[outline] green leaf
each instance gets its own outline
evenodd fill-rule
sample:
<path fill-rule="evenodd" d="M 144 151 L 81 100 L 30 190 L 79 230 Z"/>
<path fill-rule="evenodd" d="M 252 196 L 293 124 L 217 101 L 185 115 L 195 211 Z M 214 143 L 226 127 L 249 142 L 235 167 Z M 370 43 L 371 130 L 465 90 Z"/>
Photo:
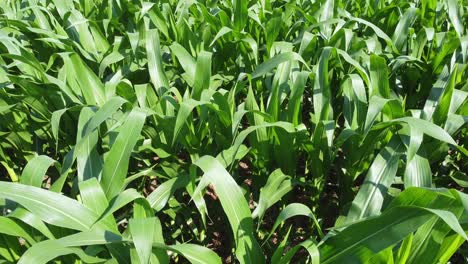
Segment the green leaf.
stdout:
<path fill-rule="evenodd" d="M 232 3 L 232 10 L 233 14 L 232 18 L 234 27 L 237 31 L 241 31 L 245 26 L 247 22 L 248 15 L 247 8 L 248 2 L 241 0 L 233 0 Z"/>
<path fill-rule="evenodd" d="M 116 211 L 131 202 L 137 199 L 143 199 L 143 196 L 138 192 L 134 189 L 126 189 L 125 191 L 121 192 L 111 200 L 110 200 L 109 204 L 105 210 L 99 217 L 96 221 L 97 222 L 109 216 Z"/>
<path fill-rule="evenodd" d="M 329 58 L 334 48 L 329 47 L 325 47 L 322 51 L 319 61 L 318 66 L 316 66 L 315 77 L 313 89 L 313 99 L 314 113 L 316 118 L 315 121 L 317 123 L 322 120 L 333 120 L 333 109 L 331 106 L 331 92 L 329 82 L 329 71 L 328 66 Z"/>
<path fill-rule="evenodd" d="M 208 248 L 193 244 L 182 244 L 167 246 L 169 250 L 176 252 L 182 255 L 193 264 L 204 264 L 206 263 L 221 264 L 221 258 L 215 253 Z"/>
<path fill-rule="evenodd" d="M 36 242 L 35 240 L 27 231 L 23 226 L 17 223 L 13 219 L 1 216 L 0 217 L 0 234 L 3 234 L 18 237 L 24 238 L 28 243 L 33 244 Z"/>
<path fill-rule="evenodd" d="M 27 251 L 18 262 L 22 264 L 34 262 L 35 263 L 45 263 L 57 257 L 70 254 L 77 254 L 84 262 L 91 263 L 101 262 L 104 260 L 97 258 L 88 256 L 81 250 L 75 247 L 94 245 L 119 244 L 126 242 L 131 242 L 119 235 L 108 231 L 93 229 L 93 230 L 82 232 L 61 238 L 57 240 L 47 240 L 36 244 Z M 152 244 L 152 248 L 164 249 L 179 253 L 193 263 L 206 263 L 207 260 L 210 263 L 221 263 L 220 258 L 212 251 L 206 248 L 197 245 L 189 244 L 182 244 L 170 246 L 156 242 Z"/>
<path fill-rule="evenodd" d="M 379 96 L 372 96 L 369 101 L 369 105 L 367 113 L 366 118 L 364 129 L 364 133 L 366 136 L 371 129 L 378 115 L 387 107 L 392 113 L 396 113 L 404 111 L 403 110 L 401 104 L 402 103 L 395 99 L 386 99 Z"/>
<path fill-rule="evenodd" d="M 130 156 L 140 134 L 146 118 L 146 114 L 138 109 L 134 109 L 128 116 L 124 124 L 120 127 L 120 131 L 111 149 L 105 159 L 102 174 L 101 184 L 108 199 L 112 198 L 119 193 L 124 185 L 124 183 L 127 173 Z"/>
<path fill-rule="evenodd" d="M 184 47 L 179 44 L 175 42 L 170 46 L 171 50 L 177 58 L 179 60 L 180 64 L 184 70 L 187 75 L 188 80 L 188 84 L 191 86 L 193 85 L 195 78 L 196 67 L 196 63 L 194 59 L 187 51 Z"/>
<path fill-rule="evenodd" d="M 99 183 L 95 177 L 90 179 L 79 183 L 79 187 L 82 200 L 83 204 L 89 209 L 98 215 L 102 215 L 108 207 L 108 201 Z M 110 216 L 102 220 L 103 225 L 105 225 L 107 229 L 114 232 L 118 232 L 117 225 L 114 218 Z"/>
<path fill-rule="evenodd" d="M 408 36 L 409 29 L 414 21 L 417 14 L 418 9 L 411 7 L 409 8 L 408 8 L 400 19 L 394 32 L 392 39 L 395 46 L 399 51 L 403 51 L 403 48 L 407 40 Z"/>
<path fill-rule="evenodd" d="M 241 263 L 264 263 L 264 258 L 259 245 L 253 235 L 253 223 L 252 218 L 248 204 L 244 197 L 240 188 L 234 180 L 219 162 L 214 158 L 206 155 L 202 157 L 194 163 L 201 168 L 205 173 L 200 183 L 195 192 L 196 193 L 200 192 L 208 183 L 212 183 L 215 189 L 225 213 L 228 218 L 236 243 L 236 255 Z"/>
<path fill-rule="evenodd" d="M 452 191 L 442 190 L 438 191 L 414 187 L 406 190 L 393 200 L 387 208 L 381 215 L 350 225 L 335 235 L 330 237 L 324 241 L 320 248 L 321 257 L 324 263 L 331 263 L 346 259 L 347 262 L 354 263 L 360 263 L 369 259 L 375 254 L 404 239 L 405 237 L 433 219 L 440 219 L 454 231 L 466 239 L 468 238 L 460 225 L 456 215 L 446 208 L 455 209 L 446 205 L 453 203 L 460 205 L 462 199 L 456 191 Z"/>
<path fill-rule="evenodd" d="M 458 35 L 460 37 L 464 36 L 465 27 L 464 27 L 460 17 L 460 12 L 459 14 L 460 7 L 459 2 L 456 0 L 447 0 L 448 12 L 448 16 L 450 19 L 454 28 Z"/>
<path fill-rule="evenodd" d="M 260 191 L 260 197 L 257 206 L 252 214 L 252 217 L 262 219 L 264 214 L 267 209 L 276 203 L 287 193 L 292 190 L 293 184 L 290 176 L 285 175 L 279 168 L 269 175 L 267 182 L 264 187 Z"/>
<path fill-rule="evenodd" d="M 406 263 L 409 256 L 410 256 L 412 243 L 413 239 L 413 234 L 410 234 L 409 236 L 404 239 L 398 251 L 397 257 L 396 259 L 396 263 L 400 263 L 404 264 Z"/>
<path fill-rule="evenodd" d="M 268 73 L 278 66 L 280 64 L 287 61 L 293 60 L 297 60 L 303 63 L 304 64 L 306 64 L 302 57 L 298 54 L 294 52 L 284 52 L 286 53 L 281 53 L 276 55 L 272 58 L 269 59 L 256 67 L 255 71 L 252 74 L 252 79 L 255 79 L 260 77 Z"/>
<path fill-rule="evenodd" d="M 88 122 L 83 129 L 83 131 L 81 137 L 83 138 L 99 127 L 102 123 L 111 117 L 123 104 L 127 102 L 126 100 L 120 97 L 112 97 L 102 106 L 99 109 L 95 114 Z"/>
<path fill-rule="evenodd" d="M 468 176 L 464 174 L 461 172 L 458 171 L 451 175 L 450 176 L 456 183 L 462 187 L 468 187 Z"/>
<path fill-rule="evenodd" d="M 370 78 L 372 86 L 370 93 L 371 96 L 377 95 L 383 98 L 390 98 L 389 76 L 386 60 L 380 56 L 374 55 L 370 55 Z"/>
<path fill-rule="evenodd" d="M 398 118 L 393 120 L 379 123 L 379 126 L 385 126 L 390 124 L 401 123 L 405 123 L 409 125 L 413 129 L 422 131 L 426 134 L 440 141 L 457 146 L 458 145 L 454 140 L 447 132 L 437 125 L 425 120 L 412 117 L 404 117 Z"/>
<path fill-rule="evenodd" d="M 334 10 L 334 0 L 326 0 L 321 9 L 320 20 L 320 22 L 324 22 L 328 20 L 333 18 Z M 325 24 L 320 27 L 320 32 L 327 40 L 330 39 L 332 33 L 333 27 L 332 29 L 331 24 Z"/>
<path fill-rule="evenodd" d="M 75 254 L 86 263 L 96 263 L 101 262 L 104 260 L 99 258 L 90 256 L 78 247 L 83 246 L 98 245 L 114 243 L 120 243 L 122 240 L 121 236 L 115 234 L 107 231 L 92 229 L 94 230 L 82 232 L 64 237 L 56 240 L 46 240 L 36 244 L 27 250 L 22 256 L 18 264 L 37 263 L 39 264 L 46 263 L 60 256 L 71 254 Z"/>
<path fill-rule="evenodd" d="M 34 228 L 40 232 L 46 237 L 50 239 L 55 239 L 54 235 L 53 235 L 49 229 L 39 217 L 25 209 L 21 207 L 17 207 L 14 211 L 9 214 L 8 217 L 15 218 L 22 221 L 23 222 Z"/>
<path fill-rule="evenodd" d="M 133 218 L 129 220 L 129 229 L 132 236 L 132 239 L 136 249 L 139 257 L 140 263 L 150 263 L 150 259 L 151 255 L 153 239 L 154 234 L 155 218 L 139 218 L 135 219 Z"/>
<path fill-rule="evenodd" d="M 303 94 L 306 87 L 307 77 L 308 79 L 309 72 L 302 72 L 298 73 L 298 74 L 291 90 L 290 101 L 289 99 L 287 112 L 288 112 L 289 119 L 295 126 L 299 125 L 301 120 L 300 116 L 301 104 L 303 100 Z"/>
<path fill-rule="evenodd" d="M 456 71 L 456 69 L 449 72 L 448 67 L 444 67 L 432 89 L 426 101 L 423 109 L 422 118 L 426 120 L 434 119 L 435 123 L 438 124 L 446 118 L 450 105 L 451 98 L 454 90 Z"/>
<path fill-rule="evenodd" d="M 51 224 L 71 229 L 84 231 L 90 228 L 98 217 L 99 216 L 75 200 L 59 194 L 35 187 L 25 185 L 16 183 L 0 182 L 0 198 L 11 200 L 19 204 L 39 217 L 44 221 Z"/>
<path fill-rule="evenodd" d="M 178 176 L 180 177 L 173 178 L 163 183 L 159 186 L 146 198 L 150 204 L 151 207 L 158 211 L 162 210 L 167 203 L 169 199 L 174 193 L 176 191 L 188 185 L 189 181 L 189 177 L 183 176 Z"/>
<path fill-rule="evenodd" d="M 341 261 L 345 261 L 348 263 L 361 263 L 367 260 L 380 251 L 402 240 L 407 236 L 433 217 L 430 211 L 418 210 L 413 207 L 396 207 L 374 218 L 357 223 L 348 227 L 337 235 L 331 237 L 324 241 L 320 248 L 319 246 L 322 263 L 335 263 Z"/>
<path fill-rule="evenodd" d="M 55 139 L 56 139 L 55 143 L 56 147 L 56 153 L 58 149 L 58 143 L 59 137 L 58 139 L 59 132 L 60 122 L 62 115 L 68 110 L 66 107 L 65 109 L 61 109 L 53 112 L 51 118 L 51 125 L 52 133 Z"/>
<path fill-rule="evenodd" d="M 365 88 L 361 78 L 358 75 L 352 74 L 343 82 L 342 87 L 344 96 L 344 100 L 343 113 L 348 127 L 354 130 L 360 129 L 362 131 L 364 128 L 366 113 L 367 104 L 367 100 Z"/>
<path fill-rule="evenodd" d="M 371 165 L 362 185 L 360 188 L 358 193 L 353 201 L 345 222 L 349 223 L 366 218 L 370 216 L 374 216 L 379 214 L 388 189 L 396 174 L 403 144 L 401 142 L 396 136 L 380 152 Z"/>
<path fill-rule="evenodd" d="M 216 43 L 217 40 L 223 36 L 233 31 L 232 30 L 232 29 L 228 27 L 222 27 L 218 32 L 212 41 L 209 46 L 211 47 L 215 43 Z"/>
<path fill-rule="evenodd" d="M 427 158 L 418 154 L 416 154 L 412 159 L 407 161 L 404 178 L 405 186 L 406 188 L 411 187 L 431 187 L 432 183 L 432 174 L 429 162 Z"/>
<path fill-rule="evenodd" d="M 287 252 L 277 263 L 280 264 L 284 264 L 291 263 L 291 261 L 294 256 L 299 249 L 304 248 L 308 253 L 310 257 L 310 260 L 312 264 L 319 264 L 320 262 L 320 254 L 318 248 L 316 244 L 313 240 L 309 239 L 296 245 Z"/>
<path fill-rule="evenodd" d="M 202 92 L 210 87 L 211 69 L 211 63 L 212 53 L 203 51 L 198 54 L 198 56 L 196 64 L 194 81 L 194 85 L 192 93 L 192 98 L 199 100 L 201 96 Z"/>
<path fill-rule="evenodd" d="M 172 145 L 175 143 L 182 127 L 185 123 L 189 117 L 194 108 L 195 108 L 202 105 L 209 104 L 209 102 L 197 101 L 193 99 L 189 99 L 187 100 L 182 102 L 179 109 L 177 113 L 176 122 L 175 120 L 174 134 L 172 140 Z"/>
<path fill-rule="evenodd" d="M 281 223 L 292 217 L 299 216 L 304 216 L 308 217 L 312 219 L 321 237 L 323 237 L 323 234 L 319 224 L 317 220 L 312 212 L 308 207 L 303 204 L 297 203 L 292 203 L 288 205 L 280 212 L 280 213 L 275 221 L 273 225 L 273 227 L 268 236 L 267 239 L 274 233 Z"/>
<path fill-rule="evenodd" d="M 20 183 L 36 187 L 41 187 L 45 175 L 49 167 L 56 162 L 56 161 L 49 157 L 44 155 L 41 155 L 34 158 L 30 161 L 28 163 L 25 167 L 21 175 L 20 179 Z"/>
<path fill-rule="evenodd" d="M 441 263 L 448 263 L 451 258 L 465 241 L 460 235 L 456 234 L 453 234 L 446 237 L 443 242 L 438 253 L 438 262 Z"/>
<path fill-rule="evenodd" d="M 263 122 L 261 125 L 251 126 L 239 133 L 235 139 L 232 145 L 236 150 L 231 163 L 232 164 L 240 148 L 240 147 L 249 134 L 253 132 L 258 130 L 260 131 L 265 128 L 272 127 L 276 127 L 281 128 L 287 132 L 292 133 L 296 131 L 295 127 L 290 123 L 286 122 L 280 122 L 269 123 Z"/>
<path fill-rule="evenodd" d="M 164 70 L 162 61 L 160 44 L 158 30 L 154 29 L 151 29 L 145 32 L 146 36 L 146 50 L 148 62 L 148 69 L 150 78 L 152 83 L 156 90 L 158 96 L 162 96 L 169 88 L 169 82 L 167 78 Z"/>
<path fill-rule="evenodd" d="M 97 129 L 91 132 L 87 135 L 83 137 L 82 136 L 85 132 L 84 130 L 87 126 L 88 122 L 94 117 L 95 113 L 89 108 L 86 107 L 81 110 L 78 122 L 77 139 L 77 144 L 74 153 L 76 156 L 77 162 L 78 182 L 92 178 L 100 178 L 102 170 L 102 157 L 98 153 L 96 147 L 98 142 L 99 134 Z"/>
<path fill-rule="evenodd" d="M 383 31 L 378 27 L 370 22 L 360 18 L 353 17 L 349 17 L 350 21 L 354 21 L 365 25 L 371 28 L 379 38 L 384 39 L 388 46 L 389 46 L 393 49 L 391 50 L 397 51 L 393 42 L 391 38 Z"/>

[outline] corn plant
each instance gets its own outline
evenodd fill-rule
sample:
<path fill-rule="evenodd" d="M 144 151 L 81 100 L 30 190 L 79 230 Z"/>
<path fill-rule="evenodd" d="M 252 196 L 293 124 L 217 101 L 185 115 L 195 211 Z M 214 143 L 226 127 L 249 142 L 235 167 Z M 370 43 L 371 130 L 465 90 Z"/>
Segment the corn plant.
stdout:
<path fill-rule="evenodd" d="M 468 99 L 468 2 L 464 0 L 422 1 L 306 0 L 199 0 L 1 0 L 0 5 L 0 263 L 314 263 L 467 263 L 468 197 L 464 188 L 468 187 Z"/>

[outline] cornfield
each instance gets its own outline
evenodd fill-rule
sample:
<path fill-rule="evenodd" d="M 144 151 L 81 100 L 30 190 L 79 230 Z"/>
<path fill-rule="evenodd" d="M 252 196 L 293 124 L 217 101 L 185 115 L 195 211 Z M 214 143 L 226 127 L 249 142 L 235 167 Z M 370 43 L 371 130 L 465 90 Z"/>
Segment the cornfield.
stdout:
<path fill-rule="evenodd" d="M 468 192 L 468 71 L 468 2 L 464 0 L 426 0 L 406 1 L 382 0 L 86 0 L 0 0 L 0 263 L 253 263 L 368 263 L 373 264 L 468 263 Z"/>

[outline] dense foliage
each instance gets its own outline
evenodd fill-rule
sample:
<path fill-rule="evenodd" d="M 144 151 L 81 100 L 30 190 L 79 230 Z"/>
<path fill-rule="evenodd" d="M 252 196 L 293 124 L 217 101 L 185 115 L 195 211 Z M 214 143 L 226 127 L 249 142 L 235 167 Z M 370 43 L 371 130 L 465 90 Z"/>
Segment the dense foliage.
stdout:
<path fill-rule="evenodd" d="M 468 195 L 463 192 L 468 185 L 468 126 L 468 70 L 468 3 L 464 0 L 377 1 L 354 0 L 159 0 L 0 0 L 0 263 L 158 263 L 179 262 L 208 263 L 430 263 L 465 262 L 468 252 L 463 243 L 468 237 Z"/>

